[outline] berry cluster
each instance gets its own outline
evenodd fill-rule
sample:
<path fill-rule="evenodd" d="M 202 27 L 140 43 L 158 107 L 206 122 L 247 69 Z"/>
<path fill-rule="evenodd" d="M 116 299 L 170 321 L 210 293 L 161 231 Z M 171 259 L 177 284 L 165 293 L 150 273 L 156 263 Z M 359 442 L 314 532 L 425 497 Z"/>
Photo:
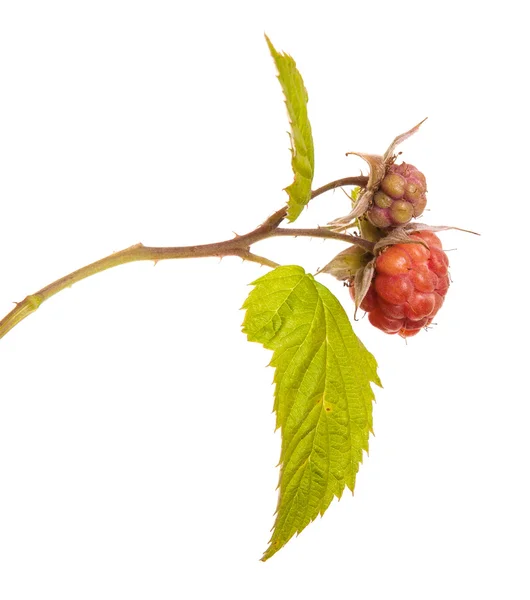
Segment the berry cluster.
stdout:
<path fill-rule="evenodd" d="M 411 234 L 411 242 L 394 244 L 386 247 L 375 261 L 375 272 L 368 291 L 359 306 L 367 312 L 370 323 L 386 333 L 393 334 L 399 333 L 403 338 L 415 335 L 423 328 L 430 324 L 442 305 L 450 283 L 448 272 L 448 257 L 442 249 L 441 241 L 434 233 L 427 231 L 419 231 Z M 349 291 L 355 300 L 355 290 L 353 285 Z"/>
<path fill-rule="evenodd" d="M 413 218 L 420 216 L 424 211 L 426 204 L 426 181 L 424 175 L 413 166 L 405 163 L 398 165 L 392 164 L 388 166 L 385 175 L 373 197 L 373 203 L 366 214 L 369 220 L 375 227 L 383 229 L 405 225 Z"/>

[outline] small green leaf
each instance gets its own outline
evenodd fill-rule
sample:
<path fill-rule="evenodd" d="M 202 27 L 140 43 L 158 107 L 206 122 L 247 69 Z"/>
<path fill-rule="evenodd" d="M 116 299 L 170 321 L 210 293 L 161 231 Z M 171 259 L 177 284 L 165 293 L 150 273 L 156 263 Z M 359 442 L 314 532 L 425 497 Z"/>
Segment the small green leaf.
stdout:
<path fill-rule="evenodd" d="M 356 203 L 359 197 L 361 191 L 361 187 L 357 186 L 354 186 L 351 191 L 352 207 L 355 206 Z"/>
<path fill-rule="evenodd" d="M 294 182 L 285 189 L 289 195 L 287 219 L 292 222 L 298 217 L 311 197 L 311 188 L 314 171 L 314 151 L 311 127 L 308 117 L 307 110 L 308 95 L 301 76 L 292 57 L 286 54 L 277 52 L 268 37 L 265 37 L 278 71 L 278 77 L 284 93 L 291 127 L 291 139 L 292 167 L 294 175 Z"/>
<path fill-rule="evenodd" d="M 372 429 L 372 402 L 374 397 L 370 382 L 380 385 L 375 360 L 355 335 L 346 313 L 334 295 L 299 266 L 281 266 L 252 283 L 254 287 L 243 306 L 246 311 L 243 327 L 249 341 L 256 341 L 274 352 L 270 363 L 275 369 L 275 409 L 278 427 L 282 433 L 281 469 L 276 519 L 270 544 L 261 560 L 267 560 L 319 515 L 323 514 L 335 496 L 340 498 L 346 485 L 353 492 L 356 476 L 363 452 L 368 450 L 368 436 Z"/>

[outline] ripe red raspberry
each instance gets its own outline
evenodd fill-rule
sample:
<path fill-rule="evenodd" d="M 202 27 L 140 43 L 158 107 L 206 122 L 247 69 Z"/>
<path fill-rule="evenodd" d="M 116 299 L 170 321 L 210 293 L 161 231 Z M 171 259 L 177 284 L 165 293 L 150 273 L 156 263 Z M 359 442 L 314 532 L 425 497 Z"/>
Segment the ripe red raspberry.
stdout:
<path fill-rule="evenodd" d="M 388 167 L 386 173 L 373 197 L 373 203 L 366 213 L 369 220 L 376 227 L 383 229 L 405 225 L 414 217 L 419 217 L 424 211 L 426 204 L 426 181 L 424 175 L 413 166 L 405 163 L 398 165 L 393 164 Z"/>
<path fill-rule="evenodd" d="M 427 247 L 421 243 L 403 243 L 387 246 L 375 261 L 375 273 L 367 293 L 360 305 L 367 313 L 371 324 L 389 334 L 399 333 L 403 338 L 415 335 L 423 328 L 430 324 L 442 305 L 450 283 L 448 272 L 448 257 L 442 249 L 441 241 L 434 233 L 425 231 L 411 233 L 411 238 L 421 240 Z M 349 290 L 355 300 L 355 291 L 352 285 Z"/>

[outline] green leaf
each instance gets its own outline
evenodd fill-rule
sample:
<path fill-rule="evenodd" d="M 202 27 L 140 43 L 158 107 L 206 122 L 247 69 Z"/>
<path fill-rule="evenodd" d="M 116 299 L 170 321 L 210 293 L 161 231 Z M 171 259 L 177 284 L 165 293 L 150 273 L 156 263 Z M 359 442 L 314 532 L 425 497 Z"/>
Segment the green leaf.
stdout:
<path fill-rule="evenodd" d="M 335 496 L 340 498 L 346 485 L 353 492 L 356 475 L 364 451 L 368 451 L 368 436 L 372 429 L 372 402 L 374 397 L 370 382 L 380 385 L 375 360 L 355 335 L 346 313 L 334 295 L 299 266 L 282 266 L 253 282 L 254 287 L 243 306 L 246 311 L 242 329 L 250 341 L 256 341 L 274 352 L 270 365 L 274 367 L 275 397 L 274 409 L 282 437 L 280 465 L 279 497 L 274 527 L 269 546 L 261 560 L 267 560 L 319 515 L 323 514 Z"/>
<path fill-rule="evenodd" d="M 284 53 L 278 53 L 267 36 L 265 37 L 278 71 L 278 77 L 284 93 L 291 127 L 291 139 L 292 167 L 294 175 L 294 182 L 284 190 L 289 194 L 287 219 L 292 222 L 299 216 L 311 197 L 311 188 L 314 171 L 314 151 L 311 127 L 308 117 L 307 110 L 308 95 L 302 78 L 292 57 Z"/>

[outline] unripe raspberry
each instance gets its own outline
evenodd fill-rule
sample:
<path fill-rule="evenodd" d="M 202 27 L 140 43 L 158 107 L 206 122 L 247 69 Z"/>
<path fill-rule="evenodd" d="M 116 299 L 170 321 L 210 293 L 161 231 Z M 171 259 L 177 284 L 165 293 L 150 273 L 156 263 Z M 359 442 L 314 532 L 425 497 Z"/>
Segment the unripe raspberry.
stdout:
<path fill-rule="evenodd" d="M 424 175 L 413 166 L 405 163 L 400 165 L 392 164 L 387 169 L 385 176 L 380 183 L 379 188 L 374 195 L 372 205 L 366 213 L 369 220 L 376 227 L 383 229 L 406 225 L 413 217 L 419 217 L 424 211 L 426 204 L 426 181 Z"/>
<path fill-rule="evenodd" d="M 369 288 L 359 307 L 367 312 L 370 323 L 386 333 L 393 334 L 398 333 L 402 337 L 409 337 L 415 335 L 423 328 L 429 325 L 442 305 L 450 283 L 448 272 L 449 261 L 441 246 L 441 241 L 434 233 L 426 231 L 417 231 L 410 235 L 411 240 L 417 239 L 418 243 L 400 243 L 386 247 L 375 261 L 375 272 Z M 355 290 L 353 286 L 349 288 L 351 296 L 355 300 Z"/>

